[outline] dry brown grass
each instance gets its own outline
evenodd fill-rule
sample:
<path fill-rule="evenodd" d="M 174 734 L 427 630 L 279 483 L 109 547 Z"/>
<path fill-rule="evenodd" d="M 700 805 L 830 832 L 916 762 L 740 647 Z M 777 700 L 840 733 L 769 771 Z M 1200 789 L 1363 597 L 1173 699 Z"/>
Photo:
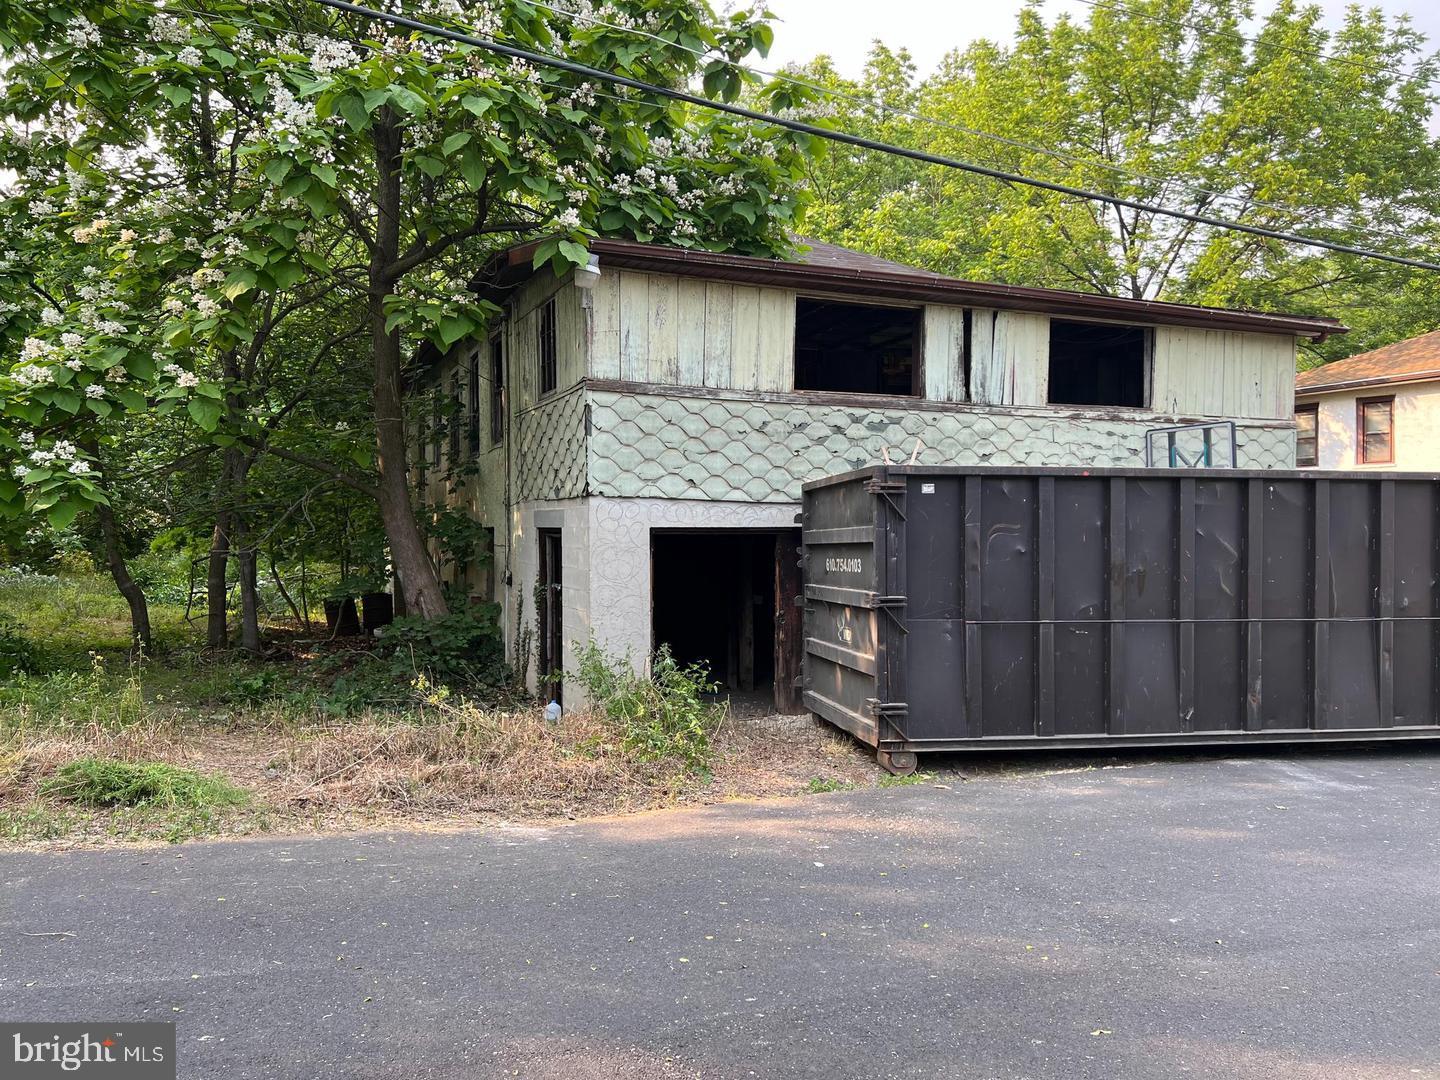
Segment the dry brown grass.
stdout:
<path fill-rule="evenodd" d="M 169 715 L 118 728 L 92 724 L 60 730 L 17 727 L 0 740 L 0 816 L 42 815 L 47 831 L 9 827 L 9 841 L 61 843 L 177 837 L 174 822 L 115 811 L 72 815 L 62 829 L 45 812 L 40 786 L 68 762 L 87 757 L 163 762 L 223 776 L 252 794 L 251 806 L 220 811 L 182 829 L 183 835 L 283 831 L 464 820 L 530 821 L 614 814 L 683 804 L 802 793 L 816 778 L 843 786 L 875 783 L 874 760 L 848 739 L 805 717 L 728 717 L 715 733 L 709 773 L 686 770 L 679 761 L 638 761 L 620 750 L 618 733 L 589 712 L 566 715 L 558 724 L 546 723 L 537 710 L 505 714 L 442 704 L 401 719 L 376 715 L 353 720 L 296 722 L 261 710 L 228 715 L 222 724 Z"/>

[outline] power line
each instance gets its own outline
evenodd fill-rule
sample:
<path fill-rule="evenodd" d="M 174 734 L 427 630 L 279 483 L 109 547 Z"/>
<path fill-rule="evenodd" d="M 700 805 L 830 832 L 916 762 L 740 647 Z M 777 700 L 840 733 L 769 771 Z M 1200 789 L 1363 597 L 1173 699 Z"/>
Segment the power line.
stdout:
<path fill-rule="evenodd" d="M 1383 64 L 1374 64 L 1313 50 L 1309 50 L 1244 35 L 1234 31 L 1206 28 L 1187 21 L 1139 10 L 1113 0 L 1076 0 L 1095 9 L 1122 13 L 1173 27 L 1191 30 L 1198 34 L 1209 33 L 1250 44 L 1256 47 L 1280 51 L 1352 67 L 1374 74 L 1390 74 L 1404 81 L 1413 81 L 1440 86 L 1440 80 L 1424 77 L 1415 72 Z"/>
<path fill-rule="evenodd" d="M 1051 157 L 1072 165 L 1105 170 L 1118 175 L 1162 185 L 1169 180 L 1112 163 L 1085 158 L 930 116 L 919 112 L 796 77 L 786 72 L 775 72 L 730 61 L 725 61 L 739 70 L 758 76 L 777 80 L 834 98 L 944 129 L 992 141 L 1015 148 Z M 618 32 L 648 39 L 663 45 L 683 50 L 703 59 L 712 58 L 714 54 L 702 49 L 697 49 L 638 28 L 624 26 L 539 0 L 531 0 L 531 4 L 573 20 L 579 20 Z M 1305 217 L 1310 211 L 1253 197 L 1215 190 L 1180 179 L 1187 190 L 1246 206 L 1256 206 L 1299 217 Z M 1353 224 L 1327 217 L 1325 223 L 1334 228 L 1354 228 Z M 1380 229 L 1381 236 L 1397 237 L 1390 229 Z M 1090 4 L 1094 0 L 1080 0 Z"/>
<path fill-rule="evenodd" d="M 1429 270 L 1440 270 L 1440 263 L 1431 262 L 1176 209 L 996 169 L 940 155 L 886 143 L 792 119 L 780 117 L 730 103 L 714 101 L 688 91 L 668 88 L 588 65 L 440 27 L 405 16 L 384 12 L 345 0 L 313 0 L 323 6 L 540 65 L 705 108 L 817 138 L 962 171 L 1010 183 L 1215 228 L 1241 232 L 1260 237 Z"/>

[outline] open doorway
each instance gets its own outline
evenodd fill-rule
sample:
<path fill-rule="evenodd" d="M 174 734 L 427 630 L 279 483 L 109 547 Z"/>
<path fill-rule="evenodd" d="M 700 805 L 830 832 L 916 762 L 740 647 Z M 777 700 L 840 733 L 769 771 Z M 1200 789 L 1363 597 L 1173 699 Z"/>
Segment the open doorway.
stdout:
<path fill-rule="evenodd" d="M 798 708 L 794 681 L 799 672 L 800 618 L 794 599 L 800 590 L 798 567 L 799 530 L 756 530 L 727 532 L 689 530 L 652 533 L 652 645 L 667 645 L 680 663 L 703 662 L 714 681 L 736 698 L 771 704 L 777 711 L 792 712 Z"/>

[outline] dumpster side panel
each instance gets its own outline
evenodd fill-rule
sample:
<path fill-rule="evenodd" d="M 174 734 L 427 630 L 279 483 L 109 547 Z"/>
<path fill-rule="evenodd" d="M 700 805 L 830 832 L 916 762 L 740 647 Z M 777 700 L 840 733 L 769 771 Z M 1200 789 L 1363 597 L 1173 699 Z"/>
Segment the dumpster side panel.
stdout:
<path fill-rule="evenodd" d="M 1440 737 L 1440 477 L 1405 474 L 1159 470 L 989 469 L 897 466 L 806 486 L 807 697 L 816 711 L 880 744 L 913 749 L 1184 742 Z"/>
<path fill-rule="evenodd" d="M 871 704 L 877 697 L 882 668 L 877 645 L 876 607 L 881 573 L 879 546 L 885 537 L 876 528 L 875 498 L 860 478 L 807 491 L 802 511 L 805 653 L 803 678 L 804 702 L 812 711 L 874 746 L 880 735 Z"/>

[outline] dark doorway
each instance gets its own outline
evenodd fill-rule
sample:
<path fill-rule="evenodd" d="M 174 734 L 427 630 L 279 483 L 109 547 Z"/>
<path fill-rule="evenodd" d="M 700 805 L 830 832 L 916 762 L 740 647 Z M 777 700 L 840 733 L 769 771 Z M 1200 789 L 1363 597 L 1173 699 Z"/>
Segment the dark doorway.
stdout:
<path fill-rule="evenodd" d="M 562 565 L 561 529 L 539 529 L 538 534 L 539 558 L 539 594 L 536 599 L 539 643 L 539 665 L 537 674 L 542 692 L 550 700 L 562 703 L 562 685 L 559 677 L 563 666 Z"/>
<path fill-rule="evenodd" d="M 703 662 L 714 680 L 731 693 L 772 701 L 779 711 L 792 711 L 797 707 L 793 681 L 799 673 L 800 648 L 799 611 L 793 600 L 799 591 L 798 530 L 730 532 L 689 531 L 652 533 L 652 644 L 656 649 L 665 644 L 680 663 Z"/>

